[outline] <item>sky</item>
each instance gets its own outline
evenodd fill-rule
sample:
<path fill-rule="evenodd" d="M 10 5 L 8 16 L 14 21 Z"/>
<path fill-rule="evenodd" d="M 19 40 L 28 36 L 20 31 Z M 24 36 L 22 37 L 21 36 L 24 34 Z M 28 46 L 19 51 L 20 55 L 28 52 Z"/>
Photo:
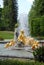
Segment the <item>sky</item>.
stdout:
<path fill-rule="evenodd" d="M 0 7 L 3 7 L 3 0 L 0 0 L 0 4 L 1 6 Z"/>
<path fill-rule="evenodd" d="M 18 0 L 18 12 L 19 14 L 23 13 L 28 14 L 28 12 L 29 12 L 31 7 L 34 0 Z M 2 8 L 3 6 L 3 0 L 0 0 L 0 4 Z"/>
<path fill-rule="evenodd" d="M 34 0 L 18 0 L 18 7 L 19 9 L 18 10 L 19 14 L 24 13 L 28 14 L 29 11 L 32 5 Z"/>

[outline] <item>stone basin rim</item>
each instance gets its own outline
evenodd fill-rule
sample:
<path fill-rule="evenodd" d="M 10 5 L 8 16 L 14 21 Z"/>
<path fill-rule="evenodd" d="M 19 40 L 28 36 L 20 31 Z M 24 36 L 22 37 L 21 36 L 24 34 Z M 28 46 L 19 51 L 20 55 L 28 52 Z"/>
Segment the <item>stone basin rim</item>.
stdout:
<path fill-rule="evenodd" d="M 4 55 L 0 55 L 0 58 L 16 58 L 27 59 L 34 59 L 34 57 L 20 57 L 14 56 Z"/>

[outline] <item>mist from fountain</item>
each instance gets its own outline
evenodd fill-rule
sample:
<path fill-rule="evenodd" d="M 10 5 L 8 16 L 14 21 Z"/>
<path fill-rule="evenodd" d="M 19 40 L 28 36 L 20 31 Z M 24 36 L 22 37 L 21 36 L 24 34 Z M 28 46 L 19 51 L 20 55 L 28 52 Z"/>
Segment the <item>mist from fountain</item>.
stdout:
<path fill-rule="evenodd" d="M 19 20 L 18 24 L 19 22 L 19 27 L 18 28 L 20 33 L 20 30 L 24 30 L 25 35 L 27 36 L 31 35 L 30 34 L 28 26 L 28 15 L 26 14 L 22 14 L 19 16 Z"/>
<path fill-rule="evenodd" d="M 30 33 L 28 25 L 28 15 L 26 14 L 20 14 L 19 19 L 18 17 L 19 22 L 18 20 L 18 26 L 19 24 L 18 28 L 15 29 L 14 36 L 14 40 L 18 39 L 17 38 L 16 35 L 16 31 L 19 35 L 20 33 L 21 32 L 19 31 L 24 30 L 25 37 L 26 36 L 30 36 Z"/>

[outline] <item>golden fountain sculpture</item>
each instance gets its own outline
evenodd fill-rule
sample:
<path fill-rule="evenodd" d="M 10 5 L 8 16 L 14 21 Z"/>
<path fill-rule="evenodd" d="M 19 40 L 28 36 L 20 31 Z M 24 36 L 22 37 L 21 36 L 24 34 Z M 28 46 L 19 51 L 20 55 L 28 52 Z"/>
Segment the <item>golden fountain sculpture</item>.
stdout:
<path fill-rule="evenodd" d="M 8 43 L 4 45 L 6 46 L 3 47 L 7 48 L 15 45 L 16 41 L 12 40 Z"/>
<path fill-rule="evenodd" d="M 40 47 L 39 46 L 39 42 L 33 38 L 29 37 L 26 37 L 24 34 L 24 30 L 21 30 L 19 35 L 17 39 L 20 43 L 21 42 L 26 46 L 30 45 L 32 48 L 33 49 Z M 5 44 L 5 48 L 7 48 L 15 45 L 16 43 L 16 41 L 12 40 L 11 39 L 10 43 Z"/>

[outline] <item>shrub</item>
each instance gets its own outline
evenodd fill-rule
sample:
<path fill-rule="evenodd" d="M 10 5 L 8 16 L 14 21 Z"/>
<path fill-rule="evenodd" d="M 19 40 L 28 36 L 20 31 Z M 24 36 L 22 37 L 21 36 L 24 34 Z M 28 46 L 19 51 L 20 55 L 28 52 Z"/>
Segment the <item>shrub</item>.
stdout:
<path fill-rule="evenodd" d="M 42 60 L 44 63 L 44 46 L 40 47 L 34 50 L 33 54 L 35 59 L 36 60 L 41 62 Z"/>
<path fill-rule="evenodd" d="M 25 60 L 27 61 L 17 60 L 15 60 L 11 59 L 13 60 L 8 59 L 10 60 L 7 59 L 5 60 L 0 60 L 0 65 L 35 65 L 35 62 L 36 64 L 37 65 L 44 65 L 44 63 L 37 62 L 30 61 L 29 59 L 29 61 Z"/>
<path fill-rule="evenodd" d="M 44 16 L 40 16 L 42 17 L 32 19 L 31 22 L 30 27 L 31 25 L 30 29 L 32 37 L 33 36 L 44 36 Z"/>

